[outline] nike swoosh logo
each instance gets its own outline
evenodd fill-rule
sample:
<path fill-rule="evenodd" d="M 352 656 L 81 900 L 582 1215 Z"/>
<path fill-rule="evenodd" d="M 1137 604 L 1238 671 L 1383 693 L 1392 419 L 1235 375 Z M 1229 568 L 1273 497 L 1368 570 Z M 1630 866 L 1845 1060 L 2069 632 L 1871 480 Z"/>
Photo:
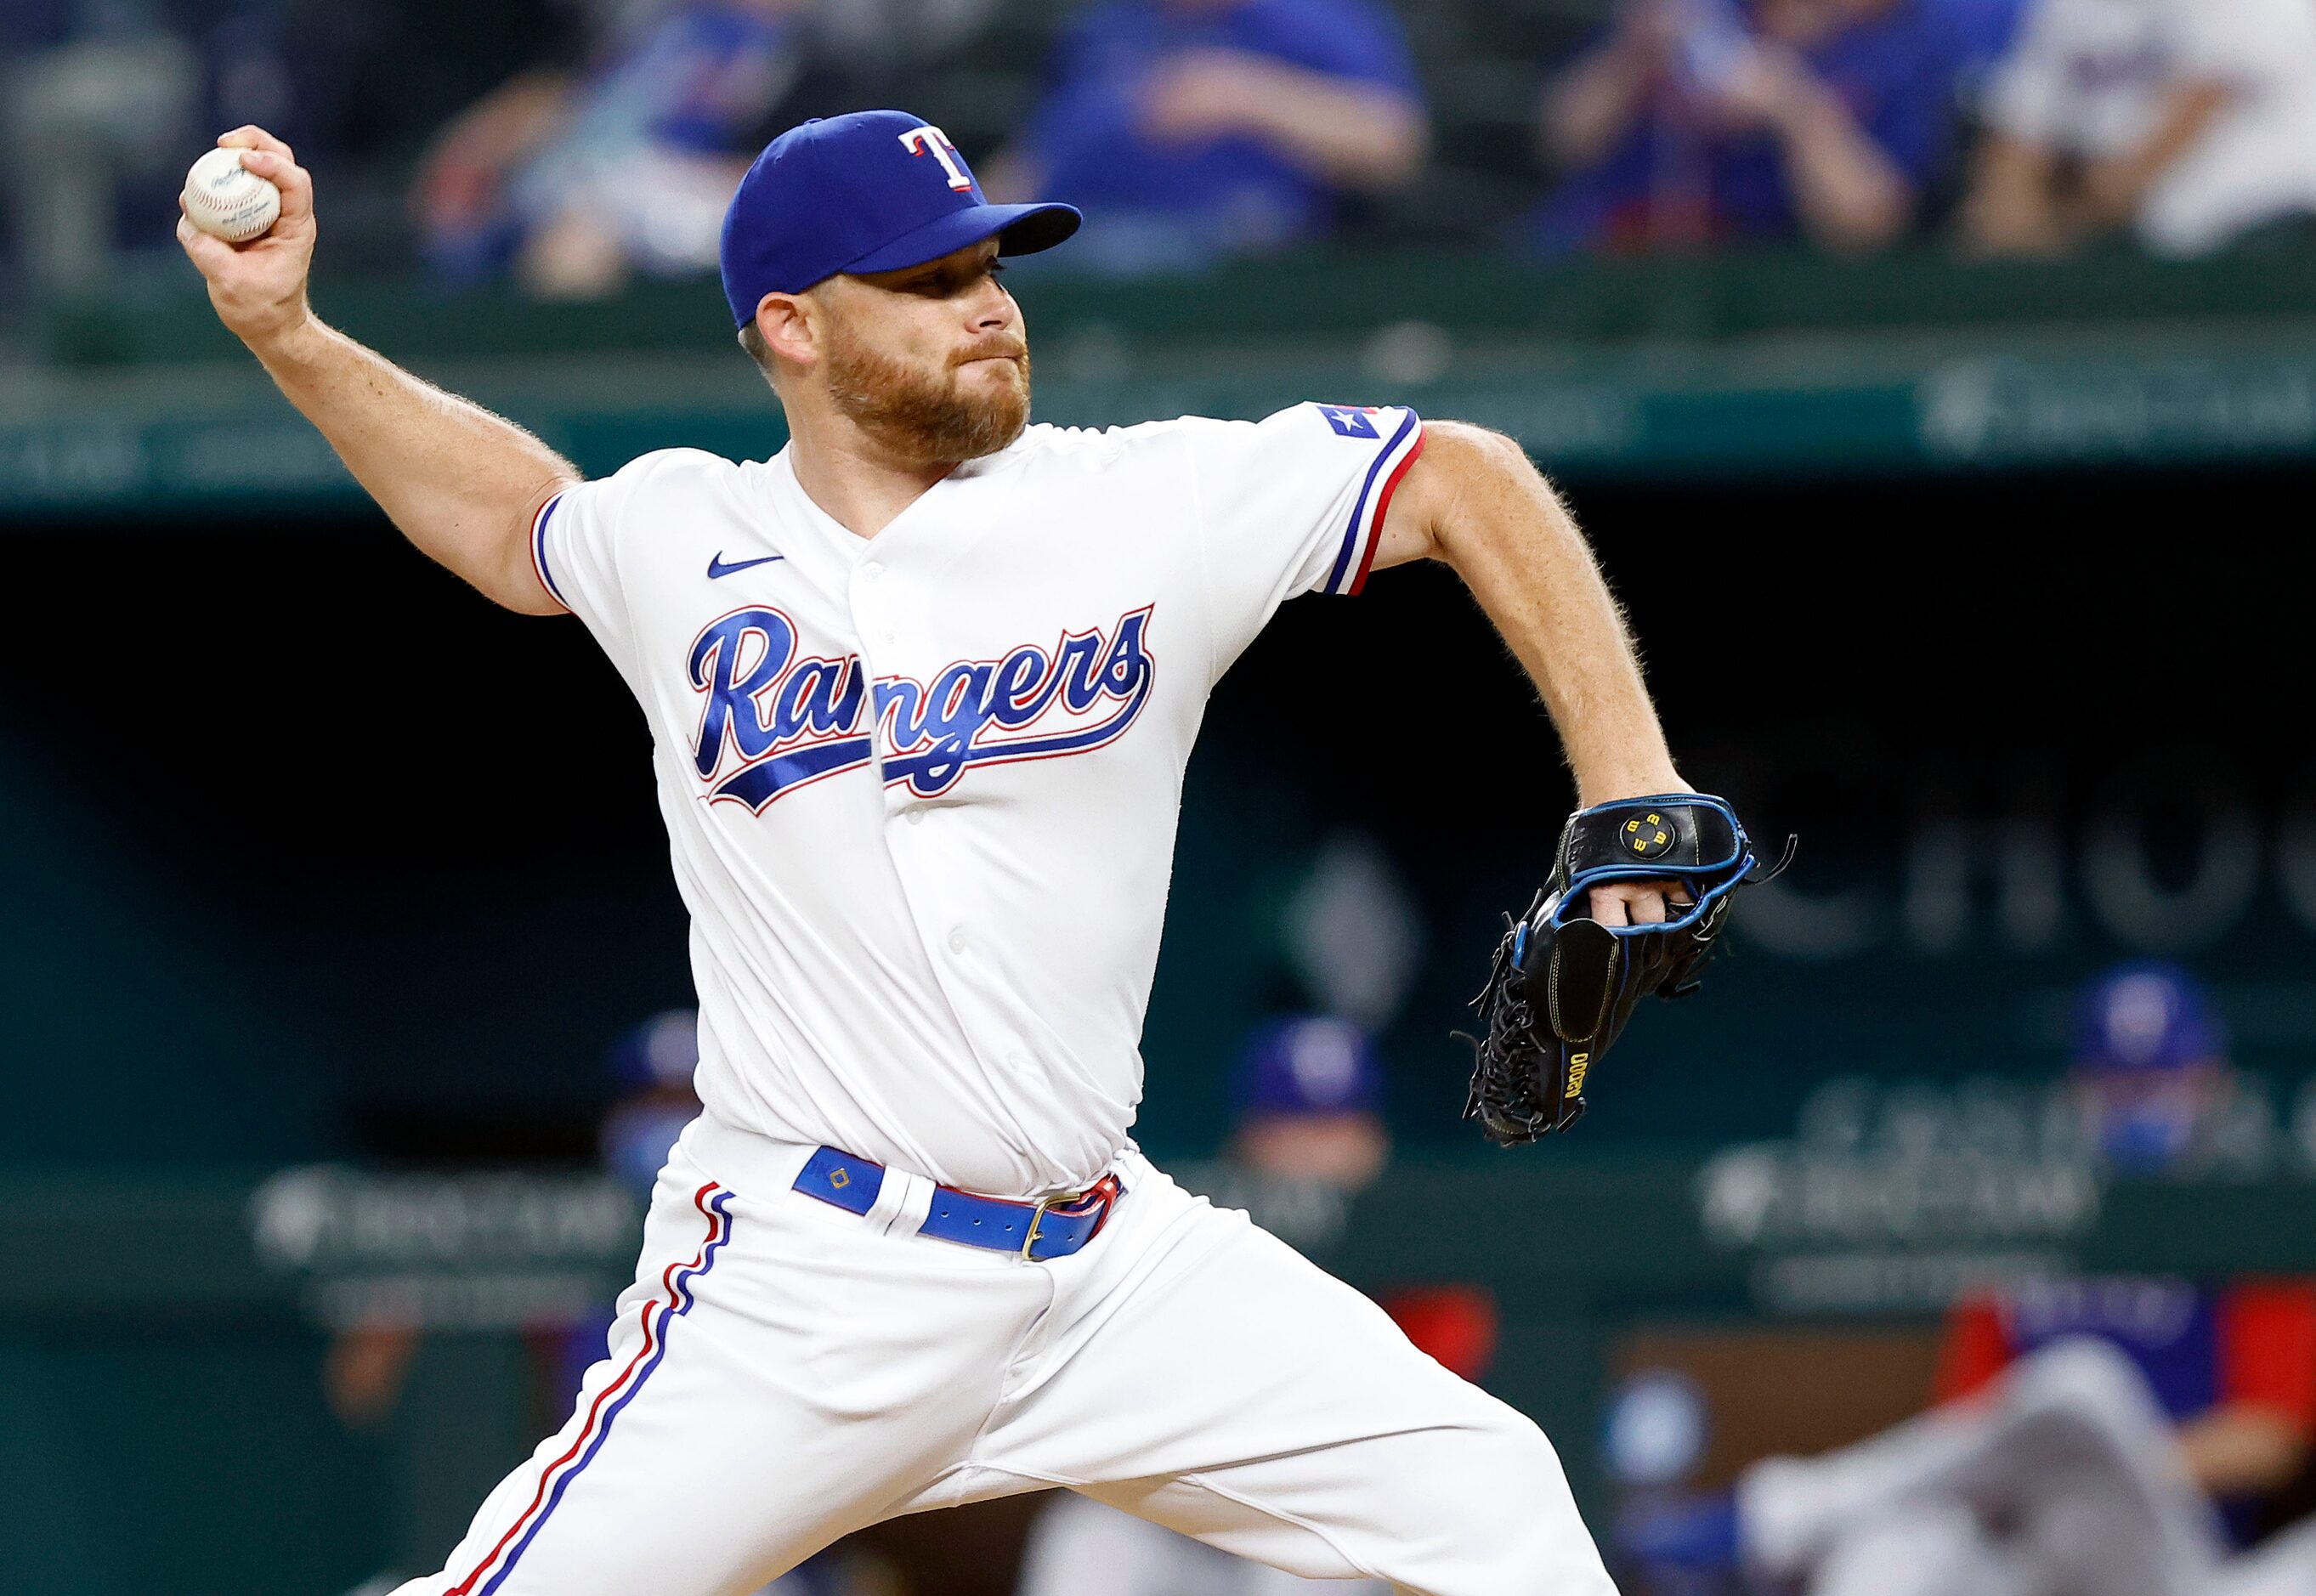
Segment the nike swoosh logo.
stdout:
<path fill-rule="evenodd" d="M 784 559 L 785 556 L 776 555 L 728 563 L 724 562 L 719 552 L 712 557 L 707 570 L 708 579 L 714 580 L 761 565 Z"/>

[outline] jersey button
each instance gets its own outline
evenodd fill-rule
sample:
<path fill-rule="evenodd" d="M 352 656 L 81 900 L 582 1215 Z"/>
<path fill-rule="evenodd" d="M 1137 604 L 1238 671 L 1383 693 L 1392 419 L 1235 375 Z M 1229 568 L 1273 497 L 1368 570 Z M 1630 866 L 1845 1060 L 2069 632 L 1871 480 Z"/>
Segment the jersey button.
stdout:
<path fill-rule="evenodd" d="M 966 952 L 968 945 L 968 941 L 966 932 L 961 928 L 952 930 L 948 938 L 948 945 L 952 952 L 960 955 Z"/>
<path fill-rule="evenodd" d="M 872 561 L 864 565 L 860 569 L 860 574 L 864 581 L 875 582 L 882 575 L 883 568 L 880 563 Z"/>
<path fill-rule="evenodd" d="M 919 803 L 909 807 L 904 812 L 907 823 L 913 825 L 922 824 L 928 811 L 926 806 Z"/>

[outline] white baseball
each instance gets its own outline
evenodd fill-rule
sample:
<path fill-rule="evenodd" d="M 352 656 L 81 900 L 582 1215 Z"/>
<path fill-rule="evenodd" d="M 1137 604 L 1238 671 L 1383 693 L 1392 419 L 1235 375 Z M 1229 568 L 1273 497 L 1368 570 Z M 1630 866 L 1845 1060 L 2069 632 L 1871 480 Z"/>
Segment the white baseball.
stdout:
<path fill-rule="evenodd" d="M 243 149 L 220 147 L 201 156 L 189 170 L 183 197 L 188 217 L 200 230 L 236 245 L 254 240 L 270 229 L 281 213 L 281 192 L 274 183 L 242 166 Z"/>

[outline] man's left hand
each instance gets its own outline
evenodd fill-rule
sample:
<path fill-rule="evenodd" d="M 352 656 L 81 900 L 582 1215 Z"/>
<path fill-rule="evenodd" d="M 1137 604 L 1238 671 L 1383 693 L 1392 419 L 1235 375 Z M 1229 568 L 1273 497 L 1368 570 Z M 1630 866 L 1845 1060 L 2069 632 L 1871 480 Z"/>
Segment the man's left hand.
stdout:
<path fill-rule="evenodd" d="M 1592 887 L 1588 895 L 1591 918 L 1607 926 L 1664 923 L 1694 902 L 1687 888 L 1674 880 L 1616 881 Z"/>

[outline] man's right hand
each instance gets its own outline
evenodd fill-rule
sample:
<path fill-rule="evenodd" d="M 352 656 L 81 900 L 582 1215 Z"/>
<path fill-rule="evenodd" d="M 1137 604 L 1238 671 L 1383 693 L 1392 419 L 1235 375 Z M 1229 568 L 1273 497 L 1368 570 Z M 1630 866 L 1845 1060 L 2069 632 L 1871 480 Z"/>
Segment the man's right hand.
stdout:
<path fill-rule="evenodd" d="M 236 248 L 179 221 L 179 241 L 204 277 L 219 319 L 250 346 L 281 392 L 325 437 L 350 471 L 414 545 L 503 606 L 526 613 L 552 614 L 564 609 L 538 575 L 530 544 L 533 520 L 548 499 L 579 479 L 577 469 L 539 440 L 505 420 L 437 389 L 318 321 L 307 303 L 307 281 L 316 233 L 311 180 L 282 141 L 253 125 L 224 135 L 219 147 L 242 149 L 246 169 L 275 183 L 282 194 L 280 218 L 265 235 Z"/>
<path fill-rule="evenodd" d="M 245 126 L 218 138 L 219 147 L 243 149 L 245 169 L 276 184 L 281 194 L 280 217 L 267 234 L 237 246 L 203 233 L 182 215 L 176 230 L 179 242 L 205 278 L 213 308 L 227 326 L 263 356 L 267 347 L 297 332 L 312 318 L 306 292 L 316 234 L 310 175 L 297 165 L 289 145 L 255 126 Z"/>

